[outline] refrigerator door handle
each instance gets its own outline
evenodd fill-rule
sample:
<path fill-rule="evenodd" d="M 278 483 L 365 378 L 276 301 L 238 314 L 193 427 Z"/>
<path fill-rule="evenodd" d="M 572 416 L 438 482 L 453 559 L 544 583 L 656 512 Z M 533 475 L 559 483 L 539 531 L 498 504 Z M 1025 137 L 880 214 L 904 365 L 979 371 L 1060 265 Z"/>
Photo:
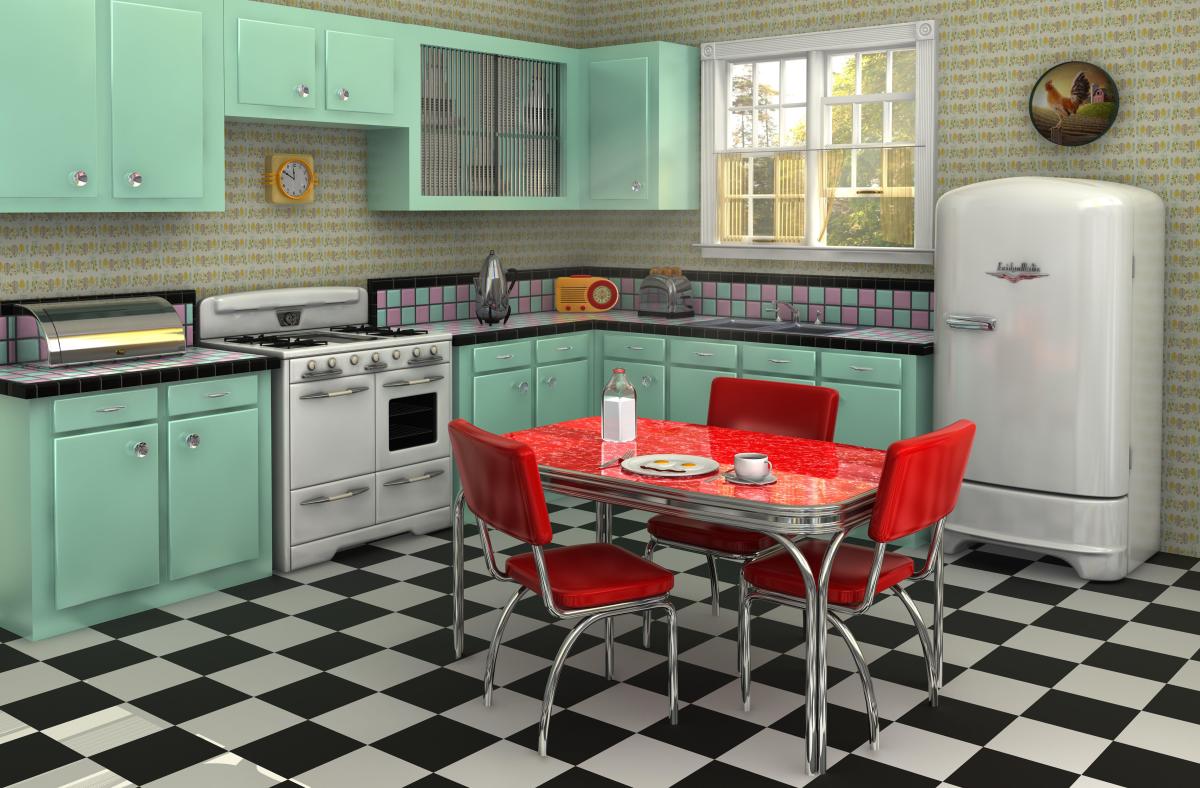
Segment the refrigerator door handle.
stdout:
<path fill-rule="evenodd" d="M 945 322 L 947 326 L 954 329 L 986 331 L 995 331 L 997 322 L 995 318 L 981 316 L 961 315 L 953 315 L 947 315 Z"/>

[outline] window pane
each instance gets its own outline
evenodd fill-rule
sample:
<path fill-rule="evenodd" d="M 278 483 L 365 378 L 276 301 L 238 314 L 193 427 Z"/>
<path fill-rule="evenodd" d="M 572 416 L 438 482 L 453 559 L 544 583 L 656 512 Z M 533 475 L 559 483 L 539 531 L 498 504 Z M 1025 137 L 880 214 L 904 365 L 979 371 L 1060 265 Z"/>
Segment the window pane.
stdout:
<path fill-rule="evenodd" d="M 830 139 L 832 144 L 853 144 L 853 126 L 852 105 L 846 104 L 830 106 Z"/>
<path fill-rule="evenodd" d="M 806 154 L 799 152 L 778 154 L 775 158 L 775 169 L 776 173 L 775 182 L 776 196 L 804 196 L 806 189 Z"/>
<path fill-rule="evenodd" d="M 745 199 L 727 199 L 721 201 L 719 224 L 720 241 L 744 242 L 748 234 L 749 220 L 749 201 Z"/>
<path fill-rule="evenodd" d="M 915 101 L 901 101 L 899 102 L 891 102 L 892 122 L 892 141 L 901 142 L 915 142 Z"/>
<path fill-rule="evenodd" d="M 755 133 L 755 146 L 760 147 L 779 147 L 779 109 L 758 109 L 757 114 L 757 121 Z"/>
<path fill-rule="evenodd" d="M 885 177 L 884 183 L 887 187 L 913 189 L 915 185 L 914 176 L 914 148 L 894 148 L 884 150 L 882 167 Z"/>
<path fill-rule="evenodd" d="M 756 103 L 760 105 L 778 105 L 780 100 L 780 63 L 776 61 L 769 61 L 756 64 L 757 85 L 757 92 Z"/>
<path fill-rule="evenodd" d="M 856 94 L 856 57 L 853 53 L 846 55 L 834 55 L 829 58 L 829 96 L 851 96 Z"/>
<path fill-rule="evenodd" d="M 827 232 L 827 243 L 831 246 L 885 246 L 881 230 L 880 201 L 879 197 L 867 197 L 833 198 L 830 211 Z"/>
<path fill-rule="evenodd" d="M 752 143 L 752 112 L 748 111 L 730 111 L 727 122 L 727 144 L 729 148 L 742 148 L 749 147 Z"/>
<path fill-rule="evenodd" d="M 775 200 L 770 198 L 753 199 L 753 236 L 775 236 Z"/>
<path fill-rule="evenodd" d="M 730 80 L 729 91 L 729 105 L 737 107 L 749 107 L 752 102 L 751 96 L 753 88 L 754 65 L 746 62 L 745 64 L 730 64 L 729 69 Z"/>
<path fill-rule="evenodd" d="M 856 178 L 855 186 L 859 188 L 878 188 L 881 183 L 881 148 L 855 151 L 857 159 Z"/>
<path fill-rule="evenodd" d="M 781 243 L 802 243 L 805 239 L 805 201 L 803 197 L 798 198 L 776 199 L 776 240 Z"/>
<path fill-rule="evenodd" d="M 886 93 L 887 57 L 887 52 L 873 52 L 871 53 L 864 53 L 861 57 L 862 68 L 861 93 L 865 95 Z"/>
<path fill-rule="evenodd" d="M 807 94 L 807 59 L 792 59 L 784 62 L 783 71 L 783 103 L 805 103 Z"/>
<path fill-rule="evenodd" d="M 915 49 L 893 51 L 892 78 L 892 92 L 915 92 L 916 53 Z"/>
<path fill-rule="evenodd" d="M 774 159 L 770 156 L 761 156 L 753 159 L 753 193 L 757 195 L 772 195 L 774 191 Z"/>
<path fill-rule="evenodd" d="M 803 146 L 807 143 L 806 131 L 807 107 L 794 107 L 782 109 L 782 130 L 783 134 L 782 145 L 787 146 Z"/>
<path fill-rule="evenodd" d="M 859 142 L 866 143 L 878 143 L 884 141 L 883 119 L 884 115 L 884 102 L 872 102 L 860 104 L 860 137 Z"/>
<path fill-rule="evenodd" d="M 722 197 L 747 194 L 748 185 L 748 160 L 740 154 L 724 154 L 717 157 L 718 188 Z"/>

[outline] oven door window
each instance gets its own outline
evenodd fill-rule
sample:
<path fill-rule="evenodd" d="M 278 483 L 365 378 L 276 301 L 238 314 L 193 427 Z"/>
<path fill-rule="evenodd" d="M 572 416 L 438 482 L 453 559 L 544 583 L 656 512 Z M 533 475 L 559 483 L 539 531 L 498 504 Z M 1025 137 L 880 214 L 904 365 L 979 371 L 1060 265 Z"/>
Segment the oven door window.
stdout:
<path fill-rule="evenodd" d="M 394 452 L 435 443 L 438 439 L 437 419 L 438 413 L 437 393 L 424 394 L 391 399 L 388 404 L 388 450 Z"/>

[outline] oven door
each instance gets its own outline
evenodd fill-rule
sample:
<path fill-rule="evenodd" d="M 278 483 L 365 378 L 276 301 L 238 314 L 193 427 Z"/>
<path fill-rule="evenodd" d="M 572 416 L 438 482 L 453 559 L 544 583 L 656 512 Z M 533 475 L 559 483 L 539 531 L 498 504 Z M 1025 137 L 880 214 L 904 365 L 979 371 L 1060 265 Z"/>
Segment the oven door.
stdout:
<path fill-rule="evenodd" d="M 443 364 L 381 373 L 377 376 L 376 411 L 376 435 L 375 439 L 377 470 L 383 471 L 450 455 L 447 427 L 450 419 L 451 397 L 451 365 Z"/>
<path fill-rule="evenodd" d="M 372 450 L 374 445 L 376 377 L 370 374 L 317 382 L 292 384 L 290 388 L 290 423 L 289 427 L 291 470 L 290 489 L 294 490 L 314 485 L 367 474 L 376 470 Z"/>

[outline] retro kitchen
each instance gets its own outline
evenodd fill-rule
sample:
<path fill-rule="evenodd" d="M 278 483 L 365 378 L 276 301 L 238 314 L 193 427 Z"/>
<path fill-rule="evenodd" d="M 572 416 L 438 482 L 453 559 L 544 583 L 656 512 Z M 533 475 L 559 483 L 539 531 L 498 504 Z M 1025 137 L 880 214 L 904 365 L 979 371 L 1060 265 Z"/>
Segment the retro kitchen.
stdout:
<path fill-rule="evenodd" d="M 1184 0 L 1109 4 L 855 0 L 459 0 L 6 0 L 0 4 L 0 83 L 19 103 L 0 114 L 0 785 L 82 788 L 228 786 L 545 788 L 760 786 L 1200 786 L 1200 321 L 1200 139 L 1192 100 L 1179 90 L 1200 68 L 1200 7 Z"/>

